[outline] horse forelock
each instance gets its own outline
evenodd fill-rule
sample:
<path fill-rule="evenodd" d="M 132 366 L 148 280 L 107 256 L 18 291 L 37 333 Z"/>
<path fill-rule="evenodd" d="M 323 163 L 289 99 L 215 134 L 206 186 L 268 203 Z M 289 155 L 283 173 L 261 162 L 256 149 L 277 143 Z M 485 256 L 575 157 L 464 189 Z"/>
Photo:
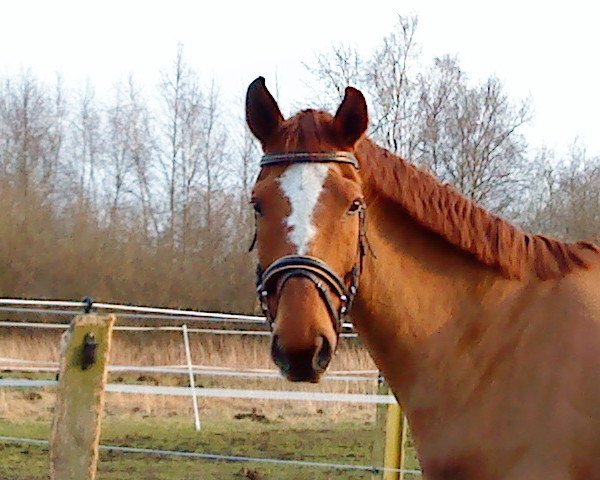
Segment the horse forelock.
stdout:
<path fill-rule="evenodd" d="M 286 151 L 320 151 L 322 146 L 329 143 L 327 124 L 334 118 L 331 115 L 323 111 L 308 109 L 300 112 L 283 123 L 280 130 L 280 134 L 283 139 Z"/>

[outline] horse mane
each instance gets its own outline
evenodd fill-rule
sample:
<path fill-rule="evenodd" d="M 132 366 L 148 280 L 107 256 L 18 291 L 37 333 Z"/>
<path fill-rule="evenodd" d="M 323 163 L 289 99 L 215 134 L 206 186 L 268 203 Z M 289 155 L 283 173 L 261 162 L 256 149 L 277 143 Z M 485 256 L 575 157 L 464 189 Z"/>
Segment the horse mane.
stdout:
<path fill-rule="evenodd" d="M 365 136 L 358 142 L 355 153 L 360 161 L 363 178 L 368 187 L 374 188 L 377 193 L 397 204 L 421 225 L 440 236 L 461 250 L 471 254 L 483 264 L 498 270 L 507 278 L 522 278 L 527 271 L 533 271 L 537 277 L 544 280 L 561 277 L 577 269 L 587 269 L 592 265 L 586 258 L 590 252 L 600 255 L 600 248 L 589 242 L 566 243 L 543 235 L 529 234 L 470 200 L 449 184 L 444 184 L 435 177 L 376 144 Z M 328 143 L 330 136 L 329 126 L 333 117 L 326 112 L 314 110 L 304 110 L 284 122 L 280 129 L 287 151 L 303 151 Z"/>
<path fill-rule="evenodd" d="M 386 150 L 365 137 L 357 144 L 357 154 L 367 176 L 379 194 L 400 205 L 413 219 L 426 228 L 436 233 L 458 248 L 471 254 L 482 263 L 498 270 L 507 278 L 522 278 L 527 270 L 532 270 L 537 277 L 544 280 L 561 277 L 577 269 L 586 269 L 591 266 L 585 253 L 593 252 L 600 255 L 600 248 L 589 242 L 566 243 L 543 235 L 528 234 L 499 216 L 493 214 L 462 194 L 452 186 L 441 182 L 435 177 Z"/>

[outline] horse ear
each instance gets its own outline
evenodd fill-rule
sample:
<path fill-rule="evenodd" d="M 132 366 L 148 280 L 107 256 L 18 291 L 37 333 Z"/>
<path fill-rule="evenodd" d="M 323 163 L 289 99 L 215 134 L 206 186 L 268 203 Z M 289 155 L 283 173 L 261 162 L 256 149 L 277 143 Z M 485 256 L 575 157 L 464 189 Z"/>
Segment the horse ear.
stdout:
<path fill-rule="evenodd" d="M 246 99 L 246 120 L 250 129 L 257 139 L 264 145 L 267 140 L 276 132 L 279 126 L 284 120 L 277 103 L 266 87 L 264 77 L 258 77 L 248 87 Z"/>
<path fill-rule="evenodd" d="M 345 91 L 345 96 L 335 115 L 333 127 L 338 139 L 342 143 L 342 147 L 350 148 L 354 145 L 366 130 L 368 126 L 368 114 L 366 102 L 364 96 L 358 89 L 351 87 L 347 87 Z"/>

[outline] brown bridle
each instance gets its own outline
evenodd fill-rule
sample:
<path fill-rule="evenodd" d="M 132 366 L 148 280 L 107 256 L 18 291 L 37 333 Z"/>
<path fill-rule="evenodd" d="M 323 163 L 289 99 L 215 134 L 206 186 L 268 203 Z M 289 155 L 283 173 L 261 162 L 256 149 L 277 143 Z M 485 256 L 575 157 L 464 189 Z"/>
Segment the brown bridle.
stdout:
<path fill-rule="evenodd" d="M 344 318 L 348 313 L 358 289 L 360 276 L 367 247 L 366 228 L 365 218 L 366 214 L 365 205 L 361 204 L 357 212 L 359 221 L 359 235 L 357 261 L 351 270 L 342 278 L 325 262 L 318 258 L 306 255 L 287 255 L 276 260 L 264 270 L 258 264 L 257 269 L 257 292 L 262 310 L 272 330 L 275 316 L 271 314 L 268 304 L 268 298 L 273 293 L 278 300 L 286 281 L 294 277 L 302 277 L 311 280 L 315 285 L 329 312 L 337 337 L 341 332 Z M 359 170 L 359 163 L 352 153 L 339 151 L 328 153 L 287 153 L 265 154 L 261 160 L 260 167 L 279 164 L 308 163 L 332 163 L 349 164 Z M 341 305 L 336 309 L 329 292 L 336 293 Z M 256 233 L 250 249 L 254 248 Z M 345 286 L 348 278 L 350 280 L 349 287 Z"/>

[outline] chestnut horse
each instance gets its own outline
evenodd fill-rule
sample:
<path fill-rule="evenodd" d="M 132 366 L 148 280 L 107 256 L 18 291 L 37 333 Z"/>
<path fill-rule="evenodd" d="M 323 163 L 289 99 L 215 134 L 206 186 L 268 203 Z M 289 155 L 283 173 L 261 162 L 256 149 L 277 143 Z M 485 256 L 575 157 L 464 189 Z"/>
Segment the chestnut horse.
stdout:
<path fill-rule="evenodd" d="M 588 242 L 564 243 L 544 236 L 528 234 L 469 200 L 452 188 L 382 148 L 365 136 L 368 120 L 366 101 L 359 91 L 349 86 L 335 116 L 322 111 L 305 110 L 285 120 L 261 76 L 252 83 L 247 91 L 246 116 L 249 127 L 261 143 L 265 154 L 252 196 L 257 217 L 258 285 L 261 303 L 272 328 L 272 358 L 289 380 L 317 382 L 336 349 L 341 320 L 347 313 L 408 417 L 425 477 L 432 480 L 545 479 L 600 480 L 600 248 Z"/>

